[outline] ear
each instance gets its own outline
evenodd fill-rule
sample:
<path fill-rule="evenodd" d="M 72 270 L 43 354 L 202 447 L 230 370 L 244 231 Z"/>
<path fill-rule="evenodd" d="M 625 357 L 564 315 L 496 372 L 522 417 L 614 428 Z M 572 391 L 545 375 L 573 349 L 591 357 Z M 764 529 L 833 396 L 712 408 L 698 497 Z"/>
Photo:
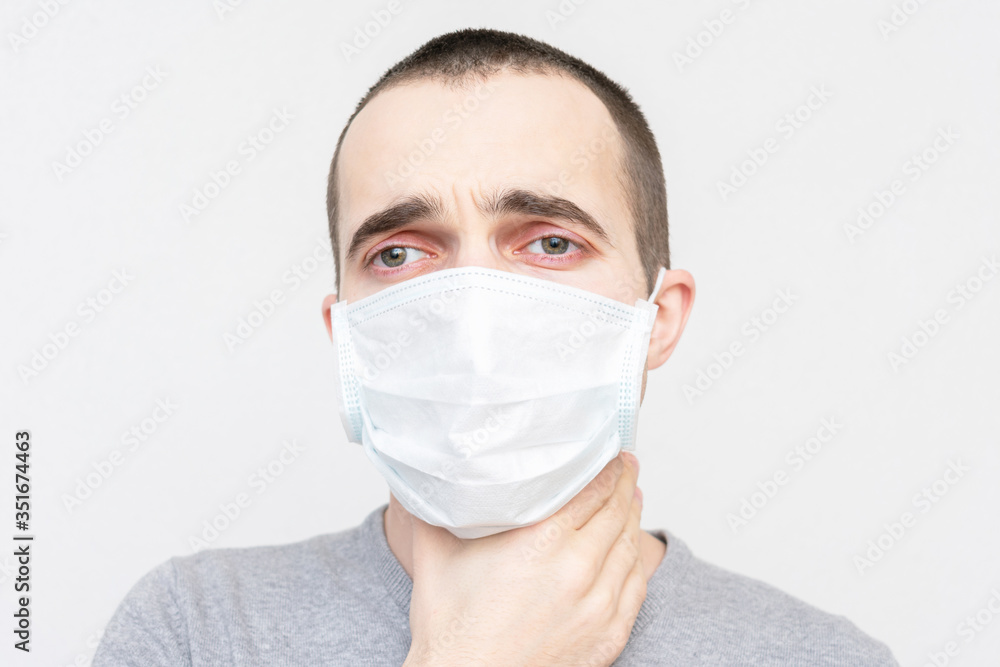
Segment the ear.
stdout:
<path fill-rule="evenodd" d="M 332 293 L 324 297 L 322 304 L 322 314 L 328 334 L 332 343 L 332 326 L 330 314 L 330 307 L 337 302 L 337 294 Z"/>
<path fill-rule="evenodd" d="M 651 334 L 647 358 L 648 369 L 652 370 L 663 364 L 671 355 L 679 340 L 693 306 L 695 287 L 693 276 L 685 270 L 667 270 L 658 292 L 652 300 L 659 306 Z"/>

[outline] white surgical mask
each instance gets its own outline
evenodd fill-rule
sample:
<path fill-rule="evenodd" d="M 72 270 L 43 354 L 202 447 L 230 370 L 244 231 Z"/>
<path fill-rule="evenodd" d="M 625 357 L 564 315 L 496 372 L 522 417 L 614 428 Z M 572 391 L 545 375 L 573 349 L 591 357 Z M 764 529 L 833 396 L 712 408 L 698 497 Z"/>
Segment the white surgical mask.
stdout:
<path fill-rule="evenodd" d="M 480 267 L 464 267 L 435 271 L 391 286 L 354 303 L 338 302 L 331 307 L 331 321 L 337 352 L 339 411 L 350 442 L 359 443 L 404 508 L 427 523 L 444 527 L 460 538 L 476 538 L 535 523 L 552 515 L 582 490 L 620 450 L 634 450 L 643 369 L 657 306 L 653 301 L 666 272 L 661 267 L 652 296 L 632 306 L 582 289 L 519 274 Z"/>

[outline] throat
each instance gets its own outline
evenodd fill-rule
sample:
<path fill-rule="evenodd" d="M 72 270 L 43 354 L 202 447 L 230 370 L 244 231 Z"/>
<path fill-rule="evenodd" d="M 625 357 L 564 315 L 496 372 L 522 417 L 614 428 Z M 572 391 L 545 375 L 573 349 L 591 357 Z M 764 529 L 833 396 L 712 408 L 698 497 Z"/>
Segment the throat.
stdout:
<path fill-rule="evenodd" d="M 645 575 L 647 581 L 651 578 L 660 564 L 666 552 L 667 544 L 659 538 L 643 530 L 640 539 L 640 549 Z"/>

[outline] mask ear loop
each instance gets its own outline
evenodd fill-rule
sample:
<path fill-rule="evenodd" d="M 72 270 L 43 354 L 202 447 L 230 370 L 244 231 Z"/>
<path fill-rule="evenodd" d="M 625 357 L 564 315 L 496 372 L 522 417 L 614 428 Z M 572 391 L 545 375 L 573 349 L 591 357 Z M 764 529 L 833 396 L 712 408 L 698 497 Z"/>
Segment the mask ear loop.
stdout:
<path fill-rule="evenodd" d="M 646 301 L 652 302 L 660 291 L 665 275 L 666 271 L 665 267 L 661 266 L 659 270 L 657 278 L 654 287 L 650 296 Z"/>

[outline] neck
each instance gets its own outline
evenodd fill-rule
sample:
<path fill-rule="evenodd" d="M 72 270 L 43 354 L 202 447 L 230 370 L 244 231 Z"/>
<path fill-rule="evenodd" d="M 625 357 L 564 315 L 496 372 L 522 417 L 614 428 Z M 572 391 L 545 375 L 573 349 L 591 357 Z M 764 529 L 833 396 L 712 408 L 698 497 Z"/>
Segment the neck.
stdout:
<path fill-rule="evenodd" d="M 389 505 L 384 514 L 384 529 L 390 549 L 409 577 L 413 579 L 413 516 L 399 504 L 395 497 L 390 494 Z M 646 531 L 640 531 L 640 550 L 647 582 L 653 575 L 665 553 L 667 545 Z"/>

